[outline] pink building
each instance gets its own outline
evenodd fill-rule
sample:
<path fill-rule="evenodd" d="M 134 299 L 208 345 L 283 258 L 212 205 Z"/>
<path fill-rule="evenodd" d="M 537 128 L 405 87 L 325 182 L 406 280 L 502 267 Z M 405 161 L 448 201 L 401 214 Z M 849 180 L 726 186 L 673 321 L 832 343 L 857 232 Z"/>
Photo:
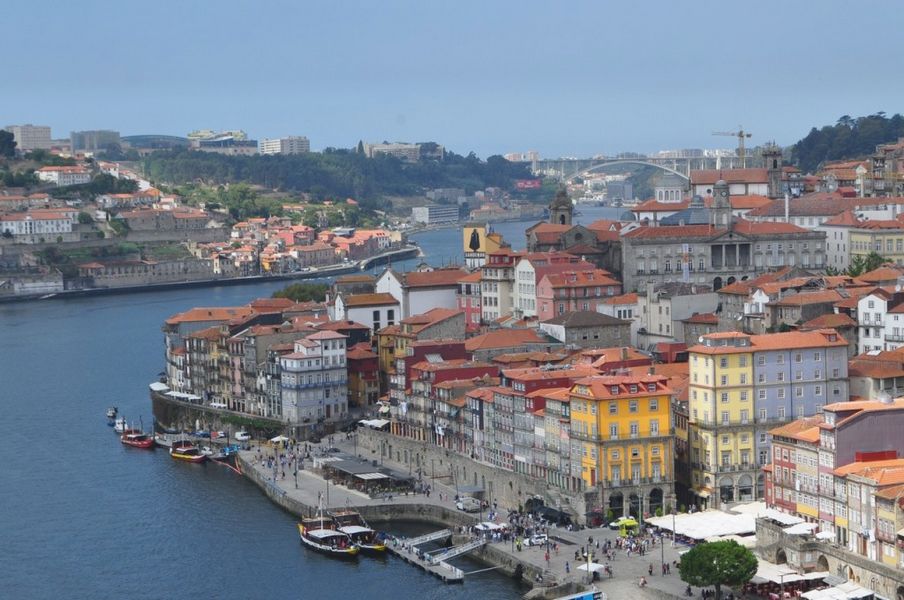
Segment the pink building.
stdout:
<path fill-rule="evenodd" d="M 481 319 L 481 271 L 479 270 L 464 276 L 457 281 L 459 286 L 457 297 L 458 309 L 465 313 L 465 328 L 468 333 L 479 331 Z"/>
<path fill-rule="evenodd" d="M 597 311 L 597 305 L 603 303 L 607 298 L 622 294 L 622 284 L 606 271 L 599 269 L 577 271 L 566 271 L 545 274 L 538 283 L 536 292 L 537 302 L 537 319 L 544 321 L 570 311 Z"/>

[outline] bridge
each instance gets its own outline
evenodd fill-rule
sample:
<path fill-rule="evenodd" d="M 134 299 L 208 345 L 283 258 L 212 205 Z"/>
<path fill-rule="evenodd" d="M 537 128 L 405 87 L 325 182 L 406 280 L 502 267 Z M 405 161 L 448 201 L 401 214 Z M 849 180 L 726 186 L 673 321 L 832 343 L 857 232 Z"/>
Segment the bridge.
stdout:
<path fill-rule="evenodd" d="M 738 156 L 671 158 L 648 157 L 615 157 L 545 159 L 532 162 L 533 174 L 552 177 L 567 181 L 613 165 L 643 165 L 655 167 L 688 180 L 691 170 L 729 168 L 736 168 L 741 164 Z"/>

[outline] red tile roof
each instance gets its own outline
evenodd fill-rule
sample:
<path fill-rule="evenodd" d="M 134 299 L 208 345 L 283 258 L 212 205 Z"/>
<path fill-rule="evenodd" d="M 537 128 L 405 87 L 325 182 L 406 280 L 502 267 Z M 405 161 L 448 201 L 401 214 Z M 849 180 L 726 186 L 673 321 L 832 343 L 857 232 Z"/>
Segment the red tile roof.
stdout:
<path fill-rule="evenodd" d="M 371 294 L 358 294 L 350 295 L 344 298 L 344 304 L 348 307 L 388 305 L 399 304 L 395 297 L 388 293 L 375 293 Z"/>
<path fill-rule="evenodd" d="M 710 185 L 714 184 L 720 180 L 724 180 L 727 184 L 738 183 L 768 183 L 768 171 L 764 168 L 748 168 L 746 169 L 720 169 L 692 170 L 690 173 L 690 181 L 691 185 Z"/>

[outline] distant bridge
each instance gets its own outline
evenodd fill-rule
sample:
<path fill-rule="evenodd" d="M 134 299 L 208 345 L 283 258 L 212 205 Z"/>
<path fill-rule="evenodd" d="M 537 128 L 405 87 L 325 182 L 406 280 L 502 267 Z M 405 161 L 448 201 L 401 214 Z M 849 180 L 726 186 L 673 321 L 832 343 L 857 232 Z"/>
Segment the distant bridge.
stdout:
<path fill-rule="evenodd" d="M 661 158 L 656 157 L 575 159 L 571 158 L 538 160 L 532 163 L 532 170 L 534 174 L 555 177 L 561 180 L 568 181 L 580 176 L 585 175 L 612 165 L 626 164 L 651 166 L 676 175 L 688 181 L 691 170 L 723 168 L 730 169 L 741 163 L 737 156 L 724 156 L 721 157 Z"/>

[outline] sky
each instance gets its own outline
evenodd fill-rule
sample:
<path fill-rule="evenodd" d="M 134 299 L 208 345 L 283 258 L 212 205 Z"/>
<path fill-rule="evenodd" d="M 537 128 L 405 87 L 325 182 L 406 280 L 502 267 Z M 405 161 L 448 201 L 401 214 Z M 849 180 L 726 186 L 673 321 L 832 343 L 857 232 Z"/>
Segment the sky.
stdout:
<path fill-rule="evenodd" d="M 479 156 L 537 149 L 544 158 L 669 149 L 735 147 L 736 140 L 711 134 L 743 128 L 753 134 L 748 144 L 792 144 L 815 126 L 835 123 L 839 116 L 904 112 L 904 79 L 898 72 L 904 10 L 840 1 L 626 1 L 564 2 L 440 0 L 320 1 L 155 0 L 151 2 L 78 0 L 71 2 L 4 2 L 3 35 L 6 50 L 0 89 L 0 125 L 31 123 L 51 126 L 54 138 L 67 137 L 70 130 L 115 129 L 126 135 L 151 133 L 181 135 L 196 129 L 244 129 L 253 139 L 305 134 L 314 148 L 355 146 L 358 141 L 435 141 L 462 155 L 474 150 Z"/>

